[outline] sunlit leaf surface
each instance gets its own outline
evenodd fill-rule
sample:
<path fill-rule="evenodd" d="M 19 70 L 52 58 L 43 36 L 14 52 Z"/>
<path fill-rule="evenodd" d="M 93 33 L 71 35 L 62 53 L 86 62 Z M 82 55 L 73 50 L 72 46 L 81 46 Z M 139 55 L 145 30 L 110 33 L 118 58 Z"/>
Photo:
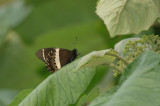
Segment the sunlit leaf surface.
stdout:
<path fill-rule="evenodd" d="M 106 25 L 111 37 L 115 37 L 117 35 L 121 35 L 135 33 L 135 34 L 139 33 L 144 30 L 148 30 L 151 25 L 153 25 L 157 18 L 160 17 L 159 12 L 160 14 L 160 1 L 158 0 L 100 0 L 98 3 L 96 12 L 102 19 Z"/>

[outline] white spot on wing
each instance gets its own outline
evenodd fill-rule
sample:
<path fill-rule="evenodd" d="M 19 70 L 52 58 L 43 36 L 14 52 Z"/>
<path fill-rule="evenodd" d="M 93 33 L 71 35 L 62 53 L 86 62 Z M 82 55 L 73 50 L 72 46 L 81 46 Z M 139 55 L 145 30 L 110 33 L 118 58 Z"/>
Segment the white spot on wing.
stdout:
<path fill-rule="evenodd" d="M 55 55 L 55 62 L 57 66 L 58 70 L 59 69 L 61 68 L 59 55 L 59 48 L 56 48 L 58 49 L 54 49 L 56 50 Z"/>
<path fill-rule="evenodd" d="M 43 59 L 45 60 L 44 48 L 43 50 L 42 48 Z"/>

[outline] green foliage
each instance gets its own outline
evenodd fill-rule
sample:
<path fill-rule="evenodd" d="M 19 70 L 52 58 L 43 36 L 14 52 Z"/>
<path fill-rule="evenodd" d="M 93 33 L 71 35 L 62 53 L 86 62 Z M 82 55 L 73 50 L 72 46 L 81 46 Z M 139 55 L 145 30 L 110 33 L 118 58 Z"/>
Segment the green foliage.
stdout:
<path fill-rule="evenodd" d="M 90 83 L 91 80 L 95 73 L 95 67 L 100 64 L 99 63 L 103 64 L 105 63 L 109 64 L 113 62 L 115 59 L 115 57 L 108 55 L 108 53 L 112 53 L 112 51 L 107 50 L 103 50 L 101 51 L 93 52 L 63 67 L 58 71 L 51 75 L 46 79 L 36 88 L 18 105 L 23 106 L 29 106 L 40 105 L 44 106 L 48 105 L 65 106 L 72 104 L 75 104 L 78 99 L 80 95 L 82 95 Z M 80 103 L 84 101 L 83 100 L 84 97 L 88 98 L 89 103 L 97 94 L 97 92 L 94 96 L 94 90 L 92 94 L 92 91 L 87 97 L 83 95 L 78 104 L 82 104 Z M 22 97 L 18 97 L 16 98 L 20 98 Z M 95 62 L 94 64 L 92 63 Z M 90 65 L 90 69 L 89 67 Z"/>
<path fill-rule="evenodd" d="M 94 100 L 92 102 L 90 105 L 91 106 L 102 106 L 112 98 L 114 94 L 118 89 L 118 87 L 116 86 L 113 88 L 112 88 L 103 94 L 98 97 Z"/>
<path fill-rule="evenodd" d="M 132 106 L 130 105 L 139 106 L 155 106 L 160 104 L 159 97 L 160 99 L 160 88 L 159 90 L 160 84 L 159 82 L 160 78 L 159 76 L 160 72 L 160 64 L 159 66 L 160 60 L 160 54 L 153 52 L 145 52 L 144 54 L 140 56 L 131 63 L 126 69 L 122 75 L 120 81 L 120 85 L 118 88 L 116 87 L 108 91 L 101 96 L 96 98 L 89 106 Z"/>
<path fill-rule="evenodd" d="M 145 36 L 141 36 L 143 37 L 137 40 L 134 39 L 133 41 L 129 40 L 128 39 L 128 43 L 125 44 L 124 48 L 121 49 L 123 49 L 123 53 L 120 55 L 124 56 L 124 59 L 129 63 L 133 62 L 134 59 L 137 59 L 135 58 L 146 51 L 153 51 L 159 53 L 160 53 L 160 37 L 157 35 L 148 35 L 150 36 L 143 35 Z M 116 62 L 118 63 L 117 64 L 120 68 L 124 69 L 128 66 L 121 60 L 120 60 Z M 112 71 L 114 72 L 113 76 L 116 77 L 117 77 L 118 74 L 121 74 L 117 71 L 116 70 Z"/>
<path fill-rule="evenodd" d="M 114 1 L 108 0 L 100 0 L 98 3 L 96 12 L 102 19 L 106 25 L 111 37 L 115 37 L 117 35 L 131 34 L 133 33 L 137 34 L 144 30 L 148 30 L 160 16 L 160 1 L 158 0 L 154 0 L 146 1 L 148 0 L 143 1 L 137 0 L 112 0 Z"/>
<path fill-rule="evenodd" d="M 98 87 L 97 87 L 91 91 L 88 95 L 85 94 L 81 96 L 77 103 L 77 104 L 74 105 L 76 106 L 84 106 L 90 104 L 90 102 L 98 96 L 99 96 L 100 92 Z"/>
<path fill-rule="evenodd" d="M 105 64 L 109 64 L 113 62 L 115 62 L 113 61 L 117 58 L 112 56 L 112 55 L 116 55 L 117 53 L 114 51 L 109 49 L 107 50 L 95 51 L 90 53 L 82 58 L 79 62 L 77 66 L 77 70 L 79 68 L 87 67 L 91 67 Z"/>
<path fill-rule="evenodd" d="M 94 5 L 89 4 L 94 2 L 92 1 L 82 1 L 81 5 L 85 2 L 85 7 L 88 12 L 80 14 L 78 13 L 85 10 L 81 9 L 75 10 L 76 15 L 79 14 L 78 18 L 83 19 L 80 23 L 66 20 L 67 24 L 57 28 L 56 27 L 60 21 L 64 18 L 57 18 L 57 20 L 52 19 L 54 16 L 50 17 L 54 11 L 48 7 L 52 6 L 50 2 L 45 2 L 45 4 L 39 4 L 34 7 L 33 10 L 27 19 L 24 21 L 17 27 L 7 34 L 3 44 L 0 48 L 0 75 L 0 88 L 8 88 L 12 89 L 21 90 L 29 88 L 34 88 L 46 78 L 50 74 L 47 69 L 44 71 L 45 64 L 37 59 L 35 52 L 39 49 L 49 47 L 59 47 L 68 49 L 72 50 L 74 47 L 73 43 L 75 40 L 76 35 L 78 39 L 76 45 L 75 45 L 79 52 L 81 57 L 86 54 L 92 51 L 97 50 L 102 50 L 108 48 L 113 47 L 114 43 L 122 38 L 116 39 L 111 40 L 108 35 L 105 29 L 105 27 L 100 20 L 95 19 L 93 22 L 92 18 L 92 15 L 85 19 L 82 16 L 89 13 Z M 47 27 L 42 23 L 50 23 L 53 22 L 57 22 L 55 28 L 51 27 Z M 60 2 L 57 1 L 52 3 L 57 7 L 53 7 L 58 9 L 53 9 L 58 11 L 61 7 Z M 103 70 L 107 73 L 107 70 L 103 68 L 104 69 L 100 69 L 99 74 L 104 73 Z M 95 82 L 91 82 L 94 84 L 98 80 L 103 78 L 97 76 Z M 34 43 L 29 44 L 23 41 L 28 40 Z M 43 17 L 39 17 L 43 11 L 47 15 L 43 15 Z M 72 8 L 64 12 L 70 12 Z M 70 7 L 68 3 L 66 7 L 66 8 Z M 106 43 L 106 38 L 110 40 Z M 75 18 L 75 16 L 71 16 L 70 18 Z M 23 29 L 24 33 L 20 33 Z M 58 2 L 59 6 L 55 4 Z M 50 12 L 46 11 L 50 10 Z M 92 40 L 89 39 L 92 38 Z"/>
<path fill-rule="evenodd" d="M 142 1 L 134 0 L 121 0 L 117 1 L 109 0 L 97 0 L 97 13 L 103 20 L 107 27 L 108 32 L 100 19 L 94 14 L 94 9 L 96 5 L 96 1 L 88 0 L 75 1 L 71 0 L 25 0 L 25 4 L 23 0 L 4 0 L 0 2 L 0 17 L 1 21 L 0 42 L 0 87 L 19 90 L 29 88 L 36 88 L 33 90 L 25 90 L 18 94 L 9 106 L 33 106 L 37 105 L 42 106 L 84 106 L 88 105 L 101 106 L 108 106 L 153 105 L 159 105 L 159 87 L 159 79 L 160 47 L 160 38 L 157 34 L 153 35 L 150 34 L 159 32 L 160 4 L 159 0 Z M 81 58 L 78 59 L 63 67 L 53 74 L 46 72 L 41 69 L 46 65 L 36 58 L 35 53 L 39 48 L 56 47 L 64 48 L 72 50 L 74 46 L 77 48 Z M 8 105 L 15 93 L 7 91 L 8 92 L 0 92 L 0 105 Z M 134 33 L 143 38 L 131 38 L 119 41 L 123 38 L 121 37 L 109 38 L 109 33 L 113 36 Z M 117 41 L 121 42 L 116 44 L 114 50 L 105 48 L 112 48 Z M 76 36 L 78 39 L 76 45 L 71 44 L 75 41 Z M 114 69 L 113 73 L 109 71 L 110 67 Z M 115 77 L 115 84 L 114 86 L 113 79 Z M 143 35 L 151 35 L 149 36 L 141 36 Z M 31 14 L 27 17 L 30 12 Z"/>

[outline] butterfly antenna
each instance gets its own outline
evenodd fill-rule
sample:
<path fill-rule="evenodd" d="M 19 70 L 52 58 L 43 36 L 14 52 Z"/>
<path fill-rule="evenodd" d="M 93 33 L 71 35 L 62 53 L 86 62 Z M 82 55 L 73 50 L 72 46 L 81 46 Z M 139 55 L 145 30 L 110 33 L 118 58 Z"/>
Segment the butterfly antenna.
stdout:
<path fill-rule="evenodd" d="M 73 41 L 74 49 L 77 41 L 77 35 L 75 38 L 75 39 L 74 43 Z"/>

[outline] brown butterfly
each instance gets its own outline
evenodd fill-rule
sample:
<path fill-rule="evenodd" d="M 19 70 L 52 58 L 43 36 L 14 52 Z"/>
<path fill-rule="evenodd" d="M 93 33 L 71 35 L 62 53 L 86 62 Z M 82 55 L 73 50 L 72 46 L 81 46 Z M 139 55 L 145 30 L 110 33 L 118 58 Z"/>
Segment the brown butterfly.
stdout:
<path fill-rule="evenodd" d="M 58 48 L 43 48 L 45 49 L 41 49 L 36 52 L 36 56 L 40 59 L 45 62 L 47 68 L 52 72 L 54 72 L 58 70 L 59 69 L 72 61 L 78 56 L 77 49 L 73 49 L 72 51 L 66 49 Z"/>

